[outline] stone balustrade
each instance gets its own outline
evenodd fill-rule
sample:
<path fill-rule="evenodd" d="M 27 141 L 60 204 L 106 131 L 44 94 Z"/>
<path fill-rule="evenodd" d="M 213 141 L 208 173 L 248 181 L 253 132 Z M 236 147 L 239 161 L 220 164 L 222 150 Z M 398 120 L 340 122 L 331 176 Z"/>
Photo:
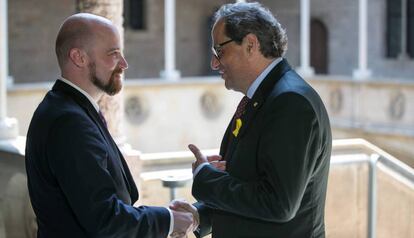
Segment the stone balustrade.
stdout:
<path fill-rule="evenodd" d="M 326 225 L 327 237 L 366 237 L 368 224 L 368 186 L 369 170 L 368 163 L 350 163 L 344 164 L 338 163 L 345 158 L 368 156 L 372 153 L 379 153 L 383 156 L 391 157 L 397 164 L 399 168 L 403 168 L 405 172 L 402 174 L 380 160 L 376 166 L 377 170 L 376 209 L 377 237 L 411 237 L 414 232 L 414 226 L 412 216 L 414 212 L 414 182 L 413 184 L 414 170 L 400 162 L 391 156 L 365 141 L 357 140 L 360 146 L 347 146 L 334 140 L 334 146 L 329 177 L 326 207 Z M 16 142 L 8 143 L 0 142 L 0 186 L 5 189 L 0 190 L 0 235 L 7 234 L 6 238 L 30 238 L 35 237 L 36 224 L 34 215 L 29 202 L 24 167 L 24 138 L 19 138 Z M 168 153 L 160 153 L 142 154 L 129 150 L 126 159 L 140 190 L 140 198 L 136 205 L 145 204 L 167 206 L 170 200 L 169 189 L 162 186 L 162 179 L 167 176 L 186 177 L 191 177 L 191 163 L 193 159 L 192 154 L 188 151 Z M 191 193 L 191 182 L 185 186 L 177 189 L 177 197 L 186 199 L 187 201 L 194 202 Z M 204 154 L 215 154 L 218 150 L 204 150 Z"/>
<path fill-rule="evenodd" d="M 133 148 L 145 153 L 149 153 L 186 150 L 187 143 L 194 143 L 203 148 L 217 148 L 227 125 L 241 97 L 241 94 L 226 90 L 221 79 L 214 77 L 202 77 L 198 78 L 185 78 L 176 82 L 172 82 L 158 79 L 136 80 L 132 79 L 126 80 L 123 97 L 125 107 L 123 125 L 126 140 Z M 364 80 L 356 81 L 348 77 L 332 76 L 315 76 L 307 80 L 318 91 L 326 105 L 332 124 L 334 138 L 364 138 L 378 145 L 413 167 L 414 167 L 414 93 L 414 82 L 393 79 L 385 80 Z M 20 134 L 25 135 L 33 112 L 52 83 L 38 84 L 14 85 L 8 92 L 8 110 L 7 115 L 18 119 Z"/>
<path fill-rule="evenodd" d="M 363 138 L 379 146 L 414 168 L 414 124 L 414 81 L 393 79 L 352 80 L 348 77 L 330 76 L 316 76 L 308 81 L 320 94 L 327 108 L 330 117 L 333 130 L 333 135 L 335 139 L 346 138 Z"/>

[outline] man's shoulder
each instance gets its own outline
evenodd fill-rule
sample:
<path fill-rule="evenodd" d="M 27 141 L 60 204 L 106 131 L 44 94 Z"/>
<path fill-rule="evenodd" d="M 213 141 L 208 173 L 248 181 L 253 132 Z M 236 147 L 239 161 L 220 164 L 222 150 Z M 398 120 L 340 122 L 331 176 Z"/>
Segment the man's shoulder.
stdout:
<path fill-rule="evenodd" d="M 62 117 L 72 116 L 73 117 L 85 117 L 86 115 L 85 111 L 73 100 L 65 95 L 61 93 L 51 90 L 46 94 L 44 98 L 38 106 L 33 115 L 30 126 L 29 125 L 29 130 L 34 127 L 39 127 L 44 130 L 51 126 Z"/>
<path fill-rule="evenodd" d="M 274 86 L 271 93 L 273 96 L 277 96 L 283 93 L 289 92 L 296 93 L 302 95 L 303 95 L 310 91 L 313 91 L 312 87 L 299 75 L 293 70 L 290 70 L 286 72 Z"/>
<path fill-rule="evenodd" d="M 293 70 L 287 71 L 273 87 L 270 94 L 269 93 L 270 98 L 276 98 L 282 95 L 290 94 L 293 97 L 303 97 L 312 104 L 316 103 L 318 104 L 322 102 L 319 95 L 315 89 L 298 74 Z"/>

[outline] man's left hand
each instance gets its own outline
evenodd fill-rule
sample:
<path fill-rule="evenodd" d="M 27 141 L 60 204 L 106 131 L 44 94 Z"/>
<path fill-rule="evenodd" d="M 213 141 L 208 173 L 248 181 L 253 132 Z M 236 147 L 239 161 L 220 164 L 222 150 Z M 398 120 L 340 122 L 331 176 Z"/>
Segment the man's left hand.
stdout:
<path fill-rule="evenodd" d="M 216 155 L 206 156 L 203 154 L 201 152 L 195 145 L 192 144 L 188 145 L 188 147 L 192 152 L 197 160 L 192 163 L 192 170 L 194 174 L 195 169 L 200 165 L 207 162 L 214 167 L 222 171 L 225 171 L 226 169 L 226 161 L 222 159 L 223 158 L 219 155 Z"/>
<path fill-rule="evenodd" d="M 207 157 L 200 152 L 199 148 L 192 144 L 191 144 L 187 146 L 190 149 L 194 155 L 196 159 L 197 160 L 192 163 L 192 166 L 193 172 L 200 164 L 208 162 Z"/>

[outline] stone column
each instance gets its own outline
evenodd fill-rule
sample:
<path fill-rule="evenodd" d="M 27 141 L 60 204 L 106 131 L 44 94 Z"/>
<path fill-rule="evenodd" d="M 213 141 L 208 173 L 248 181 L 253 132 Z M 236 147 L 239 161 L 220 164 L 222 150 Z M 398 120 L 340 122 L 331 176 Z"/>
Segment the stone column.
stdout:
<path fill-rule="evenodd" d="M 401 0 L 401 50 L 399 56 L 398 54 L 398 58 L 403 60 L 405 59 L 409 59 L 407 52 L 407 0 Z"/>
<path fill-rule="evenodd" d="M 114 96 L 104 95 L 98 103 L 103 114 L 107 122 L 108 128 L 110 132 L 123 154 L 133 177 L 136 183 L 139 185 L 140 179 L 141 162 L 140 161 L 140 152 L 131 148 L 131 147 L 126 141 L 122 125 L 123 125 L 124 112 L 123 95 L 123 89 L 121 92 Z M 121 46 L 123 49 L 124 43 L 123 14 L 123 0 L 77 0 L 77 8 L 78 12 L 86 12 L 91 13 L 105 17 L 111 20 L 118 28 L 121 37 Z"/>
<path fill-rule="evenodd" d="M 175 4 L 176 6 L 175 0 L 165 0 L 164 13 L 165 14 L 164 18 L 165 40 L 164 38 L 165 56 L 165 69 L 160 73 L 161 77 L 165 79 L 174 81 L 180 79 L 180 72 L 176 68 L 175 62 L 176 57 L 175 50 L 176 49 L 175 42 L 175 31 L 176 33 L 175 24 L 176 21 L 175 16 Z"/>
<path fill-rule="evenodd" d="M 353 75 L 354 79 L 362 79 L 370 77 L 371 73 L 371 72 L 367 67 L 367 50 L 368 52 L 367 45 L 367 0 L 359 0 L 359 32 L 358 41 L 359 45 L 358 56 L 358 69 L 354 70 Z"/>
<path fill-rule="evenodd" d="M 18 135 L 18 125 L 16 119 L 7 117 L 7 90 L 8 68 L 8 27 L 7 0 L 0 0 L 0 140 L 16 139 Z"/>
<path fill-rule="evenodd" d="M 314 75 L 314 69 L 310 65 L 310 4 L 309 0 L 301 0 L 300 3 L 300 64 L 301 64 L 297 71 L 302 77 L 308 77 Z"/>

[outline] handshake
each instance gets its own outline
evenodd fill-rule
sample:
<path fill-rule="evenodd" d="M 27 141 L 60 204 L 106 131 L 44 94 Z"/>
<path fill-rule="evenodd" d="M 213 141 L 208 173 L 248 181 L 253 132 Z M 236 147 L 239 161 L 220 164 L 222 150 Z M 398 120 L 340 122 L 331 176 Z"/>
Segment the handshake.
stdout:
<path fill-rule="evenodd" d="M 173 231 L 170 236 L 172 238 L 186 238 L 188 233 L 195 231 L 200 223 L 199 216 L 196 207 L 187 202 L 183 200 L 174 200 L 170 203 L 169 208 L 170 208 L 174 218 L 174 224 Z"/>

